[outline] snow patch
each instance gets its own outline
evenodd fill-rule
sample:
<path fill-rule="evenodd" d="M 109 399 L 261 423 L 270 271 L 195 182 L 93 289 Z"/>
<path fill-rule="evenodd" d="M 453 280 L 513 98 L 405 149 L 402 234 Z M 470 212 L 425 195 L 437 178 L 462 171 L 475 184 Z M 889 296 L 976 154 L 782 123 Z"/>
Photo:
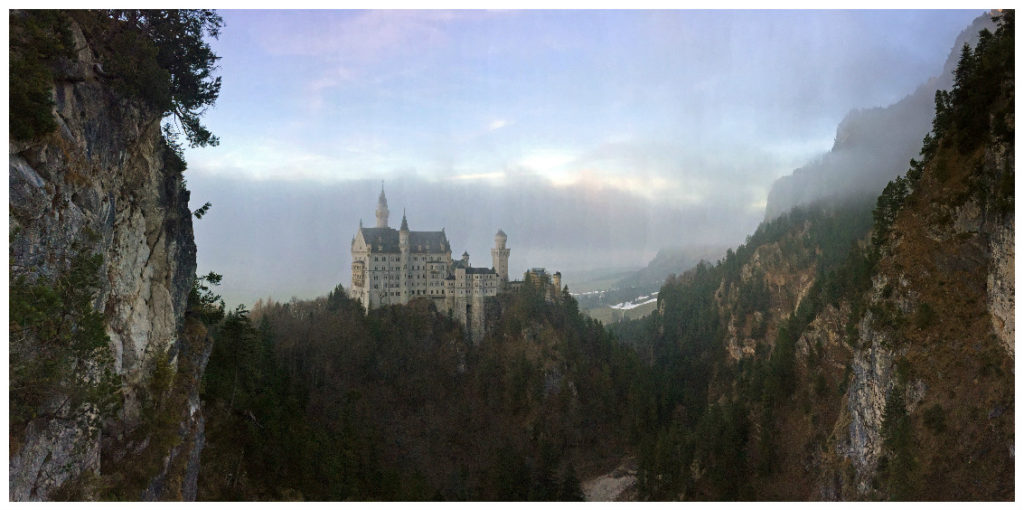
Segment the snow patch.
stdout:
<path fill-rule="evenodd" d="M 636 298 L 634 300 L 625 302 L 610 306 L 610 308 L 620 310 L 630 310 L 647 304 L 656 302 L 657 298 L 658 292 L 654 292 L 654 293 Z"/>

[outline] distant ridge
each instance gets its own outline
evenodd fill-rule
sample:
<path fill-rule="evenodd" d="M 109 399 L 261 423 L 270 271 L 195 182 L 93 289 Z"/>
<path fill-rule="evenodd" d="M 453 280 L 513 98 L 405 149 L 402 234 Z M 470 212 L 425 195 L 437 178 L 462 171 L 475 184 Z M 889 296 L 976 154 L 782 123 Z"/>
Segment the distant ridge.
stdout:
<path fill-rule="evenodd" d="M 702 260 L 714 262 L 724 256 L 728 247 L 722 246 L 702 245 L 704 246 L 672 247 L 662 248 L 646 267 L 628 275 L 620 281 L 619 286 L 627 286 L 659 288 L 670 274 L 681 274 L 693 268 Z"/>

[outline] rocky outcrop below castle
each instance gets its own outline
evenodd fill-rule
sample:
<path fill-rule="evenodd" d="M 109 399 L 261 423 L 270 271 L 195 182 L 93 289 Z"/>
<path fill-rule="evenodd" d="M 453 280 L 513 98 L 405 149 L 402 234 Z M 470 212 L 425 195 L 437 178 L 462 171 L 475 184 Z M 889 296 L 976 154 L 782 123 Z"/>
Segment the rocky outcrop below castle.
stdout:
<path fill-rule="evenodd" d="M 69 410 L 59 394 L 47 395 L 36 417 L 20 428 L 12 419 L 9 486 L 11 501 L 63 498 L 194 499 L 198 456 L 202 447 L 203 421 L 198 399 L 198 385 L 211 345 L 204 328 L 185 319 L 196 264 L 189 196 L 180 171 L 167 163 L 172 154 L 161 135 L 161 114 L 115 91 L 80 27 L 70 22 L 74 56 L 63 60 L 55 71 L 53 93 L 56 131 L 30 141 L 9 142 L 9 215 L 11 279 L 23 278 L 26 283 L 60 281 L 81 257 L 99 255 L 98 276 L 91 307 L 102 316 L 115 383 L 113 413 L 106 415 L 90 402 Z M 73 370 L 86 384 L 101 376 L 98 365 L 81 362 Z M 169 369 L 172 383 L 155 387 L 155 374 Z M 154 416 L 162 418 L 165 436 L 157 440 Z M 125 466 L 145 464 L 151 473 L 135 472 Z M 158 460 L 150 466 L 140 455 L 144 453 Z M 129 481 L 128 472 L 140 475 Z M 173 400 L 180 408 L 168 409 Z"/>

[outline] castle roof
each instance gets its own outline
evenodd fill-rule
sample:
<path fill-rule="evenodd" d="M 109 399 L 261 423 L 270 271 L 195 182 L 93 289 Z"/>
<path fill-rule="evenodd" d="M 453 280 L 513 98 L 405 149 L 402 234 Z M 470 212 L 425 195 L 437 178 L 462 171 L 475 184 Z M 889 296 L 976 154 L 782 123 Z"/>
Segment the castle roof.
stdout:
<path fill-rule="evenodd" d="M 372 253 L 400 253 L 399 236 L 399 231 L 391 227 L 375 228 L 364 227 L 359 230 Z M 450 253 L 450 247 L 444 231 L 411 231 L 409 235 L 409 248 L 411 253 L 428 253 L 437 254 Z"/>
<path fill-rule="evenodd" d="M 452 263 L 452 269 L 464 269 L 466 274 L 497 274 L 493 268 L 470 267 L 461 260 L 457 260 Z M 446 279 L 450 280 L 454 279 L 454 274 L 450 274 Z"/>

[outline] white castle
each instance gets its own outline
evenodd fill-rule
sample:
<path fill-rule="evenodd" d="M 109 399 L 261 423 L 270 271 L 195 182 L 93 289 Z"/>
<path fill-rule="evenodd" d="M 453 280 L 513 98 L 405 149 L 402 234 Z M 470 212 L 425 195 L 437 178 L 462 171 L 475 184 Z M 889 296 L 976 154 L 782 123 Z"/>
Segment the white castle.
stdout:
<path fill-rule="evenodd" d="M 350 297 L 359 300 L 367 310 L 393 304 L 407 304 L 411 299 L 423 298 L 431 300 L 438 310 L 463 323 L 472 340 L 478 340 L 483 333 L 485 298 L 495 296 L 509 285 L 507 236 L 500 228 L 495 236 L 495 245 L 491 252 L 493 265 L 489 268 L 470 267 L 468 253 L 463 253 L 461 260 L 453 261 L 451 248 L 443 228 L 439 231 L 410 231 L 404 212 L 400 228 L 396 230 L 388 226 L 389 211 L 387 201 L 382 187 L 376 212 L 376 227 L 363 227 L 362 220 L 351 245 L 352 263 L 352 281 Z"/>

